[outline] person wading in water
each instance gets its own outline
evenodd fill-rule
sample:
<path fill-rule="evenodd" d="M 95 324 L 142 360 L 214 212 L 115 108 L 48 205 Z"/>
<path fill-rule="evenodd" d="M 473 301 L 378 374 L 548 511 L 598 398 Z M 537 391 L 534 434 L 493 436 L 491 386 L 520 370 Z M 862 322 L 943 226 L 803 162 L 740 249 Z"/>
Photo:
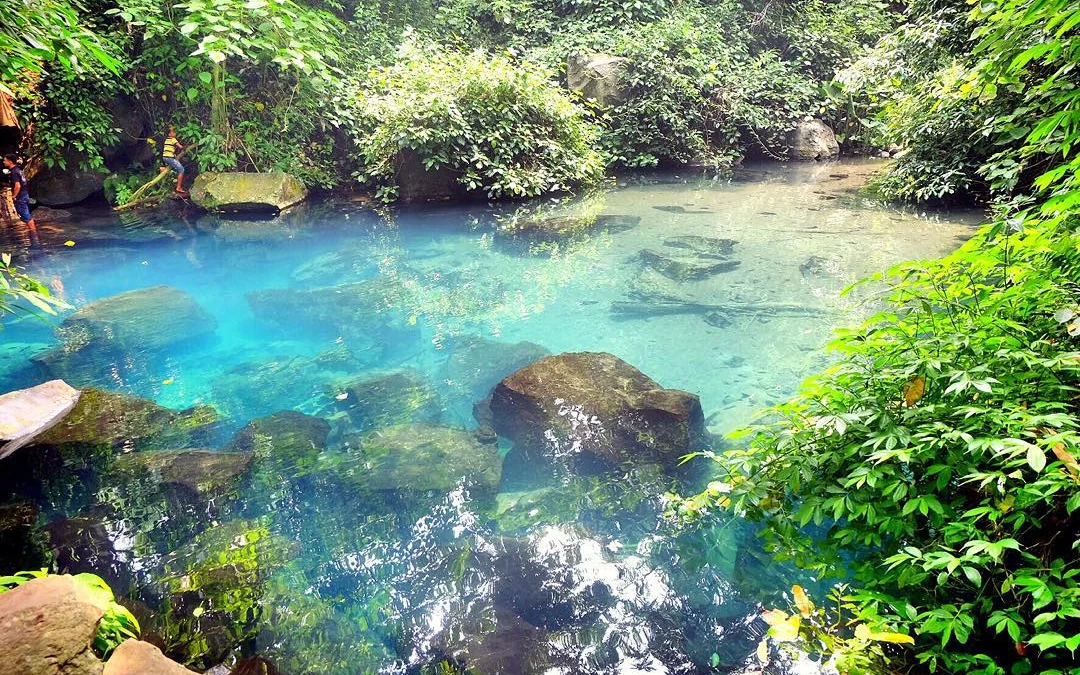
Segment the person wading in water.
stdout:
<path fill-rule="evenodd" d="M 34 218 L 31 214 L 29 194 L 27 188 L 28 182 L 17 163 L 15 154 L 4 155 L 3 164 L 10 174 L 13 185 L 13 202 L 17 213 L 22 221 L 26 223 L 32 248 L 41 247 Z"/>
<path fill-rule="evenodd" d="M 178 151 L 182 150 L 184 146 L 180 142 L 176 136 L 175 126 L 169 125 L 168 135 L 164 141 L 162 152 L 162 161 L 169 168 L 177 172 L 177 181 L 175 192 L 182 196 L 188 196 L 183 184 L 185 171 L 183 164 L 176 157 Z"/>

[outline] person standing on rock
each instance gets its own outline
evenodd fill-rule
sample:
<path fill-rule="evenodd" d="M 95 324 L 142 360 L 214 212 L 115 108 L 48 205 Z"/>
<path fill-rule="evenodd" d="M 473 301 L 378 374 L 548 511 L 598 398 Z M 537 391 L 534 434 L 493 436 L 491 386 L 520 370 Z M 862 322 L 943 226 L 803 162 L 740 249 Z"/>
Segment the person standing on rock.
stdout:
<path fill-rule="evenodd" d="M 169 168 L 177 172 L 177 181 L 175 192 L 180 195 L 186 196 L 187 192 L 183 186 L 185 171 L 184 165 L 177 158 L 177 153 L 184 147 L 177 138 L 175 127 L 170 124 L 168 134 L 164 141 L 162 152 L 162 161 Z"/>
<path fill-rule="evenodd" d="M 18 165 L 16 156 L 12 154 L 4 155 L 3 164 L 10 174 L 13 184 L 12 190 L 13 202 L 17 213 L 21 220 L 26 223 L 32 248 L 41 247 L 36 227 L 36 223 L 31 213 L 29 193 L 27 187 L 28 182 Z"/>

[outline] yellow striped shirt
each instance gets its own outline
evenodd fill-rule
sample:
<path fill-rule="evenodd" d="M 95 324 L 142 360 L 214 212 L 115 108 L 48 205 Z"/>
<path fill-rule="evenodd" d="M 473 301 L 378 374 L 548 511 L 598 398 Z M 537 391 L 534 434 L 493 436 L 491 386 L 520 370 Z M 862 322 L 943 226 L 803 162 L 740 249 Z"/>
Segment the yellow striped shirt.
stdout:
<path fill-rule="evenodd" d="M 163 152 L 162 154 L 163 158 L 174 158 L 176 152 L 178 141 L 176 138 L 169 137 L 165 139 L 163 146 Z"/>

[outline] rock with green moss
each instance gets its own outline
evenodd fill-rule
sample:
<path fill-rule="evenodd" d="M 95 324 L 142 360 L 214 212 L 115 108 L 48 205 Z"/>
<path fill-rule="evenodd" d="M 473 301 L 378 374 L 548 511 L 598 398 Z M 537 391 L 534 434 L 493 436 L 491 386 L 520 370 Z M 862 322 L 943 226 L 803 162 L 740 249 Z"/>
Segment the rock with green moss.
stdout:
<path fill-rule="evenodd" d="M 403 369 L 398 371 L 339 380 L 328 384 L 325 388 L 325 395 L 334 401 L 337 408 L 347 413 L 355 428 L 359 430 L 413 423 L 429 423 L 438 421 L 442 411 L 442 404 L 438 393 L 421 372 L 415 369 Z"/>
<path fill-rule="evenodd" d="M 684 454 L 700 448 L 704 430 L 704 417 L 698 397 L 687 392 L 666 389 L 629 364 L 610 354 L 583 352 L 547 357 L 505 378 L 494 390 L 490 406 L 494 428 L 499 435 L 512 441 L 516 452 L 528 463 L 550 466 L 568 462 L 578 471 L 595 472 L 626 463 L 657 463 L 673 468 Z"/>
<path fill-rule="evenodd" d="M 74 408 L 62 421 L 37 438 L 30 446 L 51 446 L 55 447 L 84 446 L 114 450 L 178 449 L 206 445 L 215 431 L 220 420 L 218 412 L 212 406 L 197 406 L 182 411 L 166 408 L 146 399 L 97 389 L 86 389 L 82 394 Z"/>
<path fill-rule="evenodd" d="M 331 428 L 326 420 L 294 411 L 281 411 L 252 421 L 236 433 L 229 446 L 231 451 L 251 454 L 255 457 L 256 470 L 263 470 L 270 467 L 289 476 L 297 476 L 309 473 L 318 465 L 320 455 L 326 447 Z"/>
<path fill-rule="evenodd" d="M 474 433 L 465 430 L 426 424 L 410 424 L 377 429 L 364 434 L 350 436 L 346 440 L 347 460 L 342 463 L 339 470 L 350 482 L 364 490 L 373 492 L 390 491 L 415 494 L 428 492 L 447 493 L 462 485 L 472 486 L 480 494 L 491 496 L 497 491 L 501 476 L 501 460 L 495 446 L 480 442 Z"/>
<path fill-rule="evenodd" d="M 239 520 L 222 524 L 204 531 L 187 544 L 166 557 L 161 581 L 165 599 L 160 616 L 161 624 L 153 627 L 164 637 L 166 653 L 172 658 L 204 669 L 221 662 L 240 644 L 255 637 L 265 609 L 263 598 L 269 578 L 296 555 L 300 544 L 272 532 L 267 522 Z"/>
<path fill-rule="evenodd" d="M 32 359 L 56 375 L 78 386 L 112 380 L 116 367 L 123 371 L 150 367 L 147 361 L 164 350 L 176 350 L 212 334 L 216 328 L 216 319 L 196 302 L 188 293 L 172 287 L 162 285 L 118 294 L 87 304 L 65 318 L 56 332 L 61 345 L 36 355 Z"/>
<path fill-rule="evenodd" d="M 264 212 L 276 213 L 302 201 L 307 198 L 307 190 L 301 181 L 292 175 L 281 172 L 251 173 L 234 172 L 203 172 L 196 178 L 191 190 L 191 200 L 206 210 L 225 212 Z"/>
<path fill-rule="evenodd" d="M 137 452 L 119 456 L 113 466 L 114 471 L 127 474 L 130 480 L 145 480 L 158 485 L 179 487 L 205 500 L 217 500 L 234 491 L 237 483 L 250 468 L 253 457 L 251 453 L 214 451 L 203 449 Z"/>

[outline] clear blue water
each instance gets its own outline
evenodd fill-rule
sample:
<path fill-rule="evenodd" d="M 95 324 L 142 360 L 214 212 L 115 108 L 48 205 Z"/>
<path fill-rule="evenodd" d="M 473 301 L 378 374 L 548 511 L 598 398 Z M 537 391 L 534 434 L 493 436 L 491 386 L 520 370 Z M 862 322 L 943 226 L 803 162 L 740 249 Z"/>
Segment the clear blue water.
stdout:
<path fill-rule="evenodd" d="M 52 325 L 26 318 L 8 322 L 0 337 L 0 392 L 64 375 L 71 384 L 137 395 L 174 409 L 211 404 L 223 415 L 207 444 L 220 449 L 250 420 L 290 409 L 330 420 L 330 446 L 343 447 L 362 429 L 343 409 L 347 383 L 407 371 L 425 393 L 420 403 L 395 410 L 395 393 L 373 392 L 389 411 L 373 425 L 416 421 L 474 430 L 472 406 L 524 354 L 606 350 L 668 387 L 699 394 L 709 429 L 718 437 L 789 394 L 825 358 L 819 350 L 834 327 L 855 321 L 866 309 L 860 296 L 838 296 L 846 284 L 905 259 L 942 255 L 970 234 L 975 215 L 922 214 L 880 207 L 856 194 L 873 164 L 843 164 L 751 167 L 734 182 L 668 175 L 636 179 L 567 204 L 547 200 L 520 206 L 429 206 L 382 213 L 350 202 L 314 204 L 281 220 L 255 224 L 178 218 L 126 224 L 83 217 L 44 229 L 51 248 L 26 266 L 75 307 L 127 291 L 164 284 L 185 291 L 216 320 L 216 328 L 195 340 L 181 335 L 164 350 L 134 346 L 62 373 L 50 372 L 31 359 L 60 344 Z M 169 500 L 120 478 L 96 480 L 75 499 L 38 494 L 39 522 L 80 522 L 79 555 L 63 558 L 69 568 L 103 571 L 127 598 L 136 600 L 170 652 L 200 668 L 256 653 L 271 659 L 283 673 L 415 672 L 442 662 L 481 673 L 687 673 L 731 670 L 750 658 L 761 630 L 755 623 L 756 605 L 786 583 L 757 550 L 749 527 L 734 520 L 682 533 L 661 518 L 663 491 L 693 486 L 644 467 L 601 478 L 518 476 L 493 496 L 468 487 L 384 493 L 341 479 L 365 468 L 305 464 L 292 455 L 259 465 L 227 504 Z M 674 280 L 643 261 L 642 250 L 680 259 L 687 236 L 734 240 L 729 268 L 698 280 Z M 502 230 L 532 217 L 609 217 L 603 226 L 568 239 L 508 238 Z M 313 290 L 288 305 L 258 300 L 266 289 Z M 223 622 L 233 625 L 227 637 L 214 638 Z M 159 330 L 186 330 L 166 320 Z"/>

